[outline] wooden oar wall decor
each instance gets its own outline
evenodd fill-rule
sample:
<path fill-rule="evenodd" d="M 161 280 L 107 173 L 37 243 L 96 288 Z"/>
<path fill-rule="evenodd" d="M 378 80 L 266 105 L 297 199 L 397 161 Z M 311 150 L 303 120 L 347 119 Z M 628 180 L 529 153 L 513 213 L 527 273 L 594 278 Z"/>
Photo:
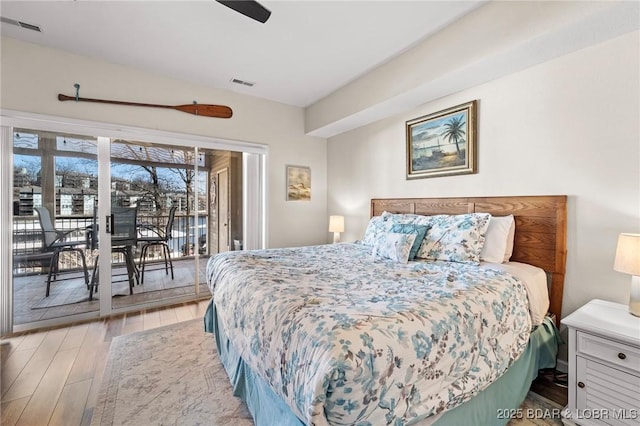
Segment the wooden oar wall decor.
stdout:
<path fill-rule="evenodd" d="M 78 94 L 79 85 L 75 84 L 77 96 L 69 96 L 61 94 L 58 94 L 58 101 L 76 101 L 100 103 L 119 105 L 135 106 L 161 108 L 178 110 L 187 113 L 202 116 L 220 118 L 231 118 L 233 113 L 231 108 L 223 105 L 202 104 L 192 103 L 194 104 L 176 105 L 167 105 L 129 102 L 99 99 L 85 98 L 79 97 Z"/>

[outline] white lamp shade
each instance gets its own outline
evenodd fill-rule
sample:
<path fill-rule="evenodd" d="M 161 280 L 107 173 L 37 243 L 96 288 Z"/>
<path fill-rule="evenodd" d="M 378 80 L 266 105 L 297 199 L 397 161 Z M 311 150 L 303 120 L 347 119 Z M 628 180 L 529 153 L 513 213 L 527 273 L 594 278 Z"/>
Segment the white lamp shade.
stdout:
<path fill-rule="evenodd" d="M 621 233 L 619 236 L 614 264 L 614 269 L 617 271 L 640 277 L 640 234 Z"/>
<path fill-rule="evenodd" d="M 340 233 L 344 232 L 344 217 L 342 216 L 337 215 L 334 215 L 330 216 L 329 228 L 329 232 L 336 232 Z"/>

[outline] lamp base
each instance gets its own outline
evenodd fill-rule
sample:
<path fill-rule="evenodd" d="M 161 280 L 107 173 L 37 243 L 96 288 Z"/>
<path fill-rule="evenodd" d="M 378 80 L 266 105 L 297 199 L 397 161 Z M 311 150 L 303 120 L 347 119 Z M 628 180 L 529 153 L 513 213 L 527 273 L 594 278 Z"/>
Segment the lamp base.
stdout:
<path fill-rule="evenodd" d="M 340 241 L 340 233 L 338 232 L 334 232 L 333 235 L 333 243 L 339 243 Z"/>
<path fill-rule="evenodd" d="M 640 317 L 640 276 L 632 276 L 632 280 L 631 284 L 629 300 L 629 311 L 632 315 Z"/>

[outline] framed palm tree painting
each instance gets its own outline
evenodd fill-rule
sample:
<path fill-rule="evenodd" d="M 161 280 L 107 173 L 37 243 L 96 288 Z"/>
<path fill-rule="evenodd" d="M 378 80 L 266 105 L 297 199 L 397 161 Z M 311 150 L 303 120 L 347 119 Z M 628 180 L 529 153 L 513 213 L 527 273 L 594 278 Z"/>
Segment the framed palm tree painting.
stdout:
<path fill-rule="evenodd" d="M 411 179 L 476 173 L 476 114 L 477 100 L 473 101 L 431 114 L 414 119 L 406 122 L 407 164 L 407 179 Z"/>

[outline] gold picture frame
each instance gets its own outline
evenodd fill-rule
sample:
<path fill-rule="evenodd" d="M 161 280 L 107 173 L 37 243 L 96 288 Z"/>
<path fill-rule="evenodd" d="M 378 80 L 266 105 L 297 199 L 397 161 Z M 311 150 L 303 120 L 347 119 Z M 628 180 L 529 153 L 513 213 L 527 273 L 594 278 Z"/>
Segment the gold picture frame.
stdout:
<path fill-rule="evenodd" d="M 311 197 L 311 172 L 310 167 L 302 166 L 286 165 L 286 201 L 310 201 Z"/>
<path fill-rule="evenodd" d="M 411 120 L 406 121 L 407 179 L 425 178 L 477 173 L 476 151 L 477 147 L 477 119 L 477 101 L 474 100 L 466 103 Z"/>

